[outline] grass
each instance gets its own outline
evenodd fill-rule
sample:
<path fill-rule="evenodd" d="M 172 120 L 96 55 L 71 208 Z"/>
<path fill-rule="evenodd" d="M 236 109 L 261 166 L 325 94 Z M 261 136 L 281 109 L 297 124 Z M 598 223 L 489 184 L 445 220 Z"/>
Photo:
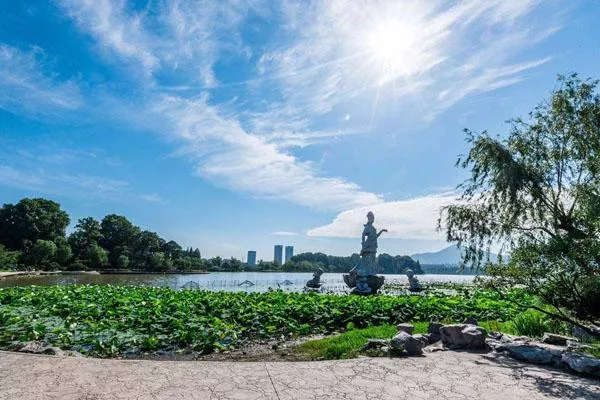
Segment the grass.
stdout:
<path fill-rule="evenodd" d="M 309 341 L 298 346 L 296 350 L 303 358 L 307 358 L 313 360 L 325 360 L 354 358 L 360 353 L 360 349 L 364 346 L 369 339 L 389 339 L 395 335 L 398 329 L 393 325 L 382 325 L 359 329 L 354 329 L 333 337 Z"/>
<path fill-rule="evenodd" d="M 396 326 L 392 325 L 383 325 L 379 326 L 373 326 L 361 329 L 351 329 L 339 335 L 327 338 L 314 340 L 303 343 L 296 348 L 296 352 L 300 355 L 300 358 L 314 360 L 326 360 L 355 358 L 369 339 L 391 339 L 397 332 Z M 429 323 L 425 322 L 413 322 L 414 334 L 422 334 L 427 333 Z"/>

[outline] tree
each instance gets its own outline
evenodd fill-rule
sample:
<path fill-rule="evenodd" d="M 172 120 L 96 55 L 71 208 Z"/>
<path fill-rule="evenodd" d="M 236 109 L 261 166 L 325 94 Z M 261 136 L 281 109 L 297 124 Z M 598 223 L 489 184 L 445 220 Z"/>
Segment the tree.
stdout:
<path fill-rule="evenodd" d="M 56 247 L 56 251 L 54 257 L 54 261 L 62 267 L 69 265 L 72 257 L 72 252 L 71 248 L 69 244 L 65 238 L 62 237 L 55 240 Z"/>
<path fill-rule="evenodd" d="M 53 201 L 41 198 L 23 198 L 16 205 L 10 204 L 4 204 L 0 211 L 0 243 L 10 250 L 23 250 L 27 245 L 27 243 L 34 243 L 38 240 L 47 240 L 52 241 L 60 237 L 64 237 L 66 228 L 70 221 L 68 214 L 60 208 L 59 204 Z"/>
<path fill-rule="evenodd" d="M 108 263 L 108 255 L 107 251 L 98 245 L 94 244 L 89 248 L 89 253 L 87 256 L 88 263 L 91 268 L 100 269 L 105 268 Z"/>
<path fill-rule="evenodd" d="M 131 223 L 126 217 L 113 214 L 103 217 L 101 224 L 101 232 L 102 236 L 99 243 L 103 248 L 109 252 L 109 260 L 112 266 L 116 268 L 119 255 L 131 253 L 136 239 L 140 232 L 139 228 Z"/>
<path fill-rule="evenodd" d="M 117 267 L 120 269 L 127 269 L 130 263 L 130 261 L 128 257 L 125 255 L 123 254 L 119 256 L 117 262 Z"/>
<path fill-rule="evenodd" d="M 17 268 L 19 264 L 19 260 L 21 256 L 21 252 L 17 251 L 11 251 L 7 250 L 1 243 L 0 246 L 0 270 L 9 269 L 13 270 Z"/>
<path fill-rule="evenodd" d="M 470 150 L 466 156 L 460 158 L 457 165 L 470 171 L 472 176 L 460 186 L 462 193 L 459 203 L 444 208 L 442 214 L 448 241 L 458 242 L 464 250 L 464 262 L 475 267 L 487 266 L 488 273 L 495 278 L 488 283 L 497 290 L 518 284 L 523 285 L 529 293 L 536 295 L 552 306 L 553 310 L 537 309 L 559 319 L 584 327 L 589 331 L 599 333 L 600 307 L 600 192 L 600 96 L 596 93 L 597 81 L 581 80 L 575 75 L 558 78 L 558 85 L 547 102 L 543 102 L 532 111 L 528 121 L 519 118 L 510 121 L 510 132 L 506 138 L 491 137 L 486 131 L 478 134 L 466 130 Z M 490 245 L 500 243 L 504 250 L 510 252 L 510 260 L 499 260 L 495 263 L 483 258 Z"/>
<path fill-rule="evenodd" d="M 23 255 L 23 260 L 25 264 L 30 266 L 44 268 L 48 268 L 51 261 L 54 257 L 56 253 L 57 247 L 55 243 L 49 240 L 43 240 L 38 240 L 29 248 L 26 251 Z"/>

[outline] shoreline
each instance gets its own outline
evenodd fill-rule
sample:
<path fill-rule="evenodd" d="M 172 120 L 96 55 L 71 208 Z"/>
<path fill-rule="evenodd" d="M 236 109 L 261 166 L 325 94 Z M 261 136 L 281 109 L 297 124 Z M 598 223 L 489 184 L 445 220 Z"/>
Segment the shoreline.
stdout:
<path fill-rule="evenodd" d="M 91 271 L 0 271 L 0 279 L 3 279 L 16 276 L 43 276 L 62 275 L 66 276 L 71 275 L 164 275 L 179 274 L 183 275 L 204 274 L 209 274 L 210 272 L 202 270 L 203 271 L 168 272 L 155 272 L 145 271 L 125 270 L 121 271 L 113 270 L 93 270 Z"/>

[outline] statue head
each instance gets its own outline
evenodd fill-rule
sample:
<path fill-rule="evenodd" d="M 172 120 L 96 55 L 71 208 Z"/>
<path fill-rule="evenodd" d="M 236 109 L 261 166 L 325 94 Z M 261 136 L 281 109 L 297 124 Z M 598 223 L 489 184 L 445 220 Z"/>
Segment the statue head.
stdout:
<path fill-rule="evenodd" d="M 314 276 L 321 276 L 324 272 L 323 268 L 319 267 L 314 273 Z"/>
<path fill-rule="evenodd" d="M 407 269 L 406 272 L 405 272 L 408 278 L 413 278 L 414 276 L 414 271 L 411 269 Z"/>
<path fill-rule="evenodd" d="M 375 219 L 373 212 L 369 211 L 367 214 L 367 217 L 368 223 L 372 224 L 374 221 L 374 217 Z"/>

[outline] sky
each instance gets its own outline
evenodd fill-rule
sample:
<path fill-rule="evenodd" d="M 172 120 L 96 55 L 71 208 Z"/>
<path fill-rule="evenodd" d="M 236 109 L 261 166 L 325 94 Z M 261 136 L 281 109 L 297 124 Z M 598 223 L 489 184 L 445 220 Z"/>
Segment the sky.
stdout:
<path fill-rule="evenodd" d="M 295 252 L 315 251 L 344 256 L 360 250 L 360 235 L 369 209 L 375 213 L 375 226 L 390 231 L 380 238 L 379 251 L 401 255 L 446 248 L 444 234 L 436 230 L 440 207 L 454 202 L 466 172 L 453 167 L 458 156 L 467 151 L 463 128 L 505 135 L 508 131 L 507 119 L 526 115 L 555 88 L 557 74 L 576 72 L 583 77 L 600 78 L 600 1 L 475 0 L 449 1 L 411 0 L 384 1 L 198 0 L 0 0 L 0 202 L 14 203 L 25 197 L 44 197 L 59 202 L 72 218 L 70 230 L 79 218 L 115 213 L 126 216 L 135 224 L 181 244 L 199 248 L 204 256 L 245 258 L 247 250 L 258 250 L 257 259 L 272 260 L 274 244 L 295 245 Z"/>

